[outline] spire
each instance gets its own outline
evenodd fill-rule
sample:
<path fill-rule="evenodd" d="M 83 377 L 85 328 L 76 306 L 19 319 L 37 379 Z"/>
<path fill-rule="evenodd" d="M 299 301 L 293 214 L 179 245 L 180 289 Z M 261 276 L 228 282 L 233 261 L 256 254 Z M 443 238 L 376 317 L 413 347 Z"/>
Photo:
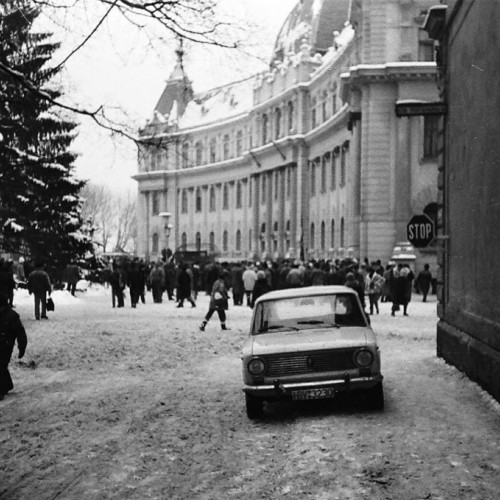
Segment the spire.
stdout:
<path fill-rule="evenodd" d="M 184 53 L 182 39 L 179 44 L 179 48 L 176 50 L 177 60 L 176 64 L 166 83 L 166 86 L 154 110 L 163 115 L 170 115 L 175 102 L 177 102 L 177 107 L 176 112 L 178 116 L 182 115 L 187 105 L 193 96 L 193 92 L 191 82 L 184 72 Z"/>

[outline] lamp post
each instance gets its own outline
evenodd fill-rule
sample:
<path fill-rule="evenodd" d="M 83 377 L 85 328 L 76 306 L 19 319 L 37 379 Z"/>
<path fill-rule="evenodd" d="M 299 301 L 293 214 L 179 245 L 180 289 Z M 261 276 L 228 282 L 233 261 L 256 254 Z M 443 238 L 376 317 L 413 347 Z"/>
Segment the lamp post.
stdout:
<path fill-rule="evenodd" d="M 170 222 L 170 219 L 172 214 L 169 212 L 162 212 L 158 214 L 160 215 L 158 216 L 162 217 L 164 223 L 165 243 L 165 247 L 168 251 L 169 245 L 169 238 L 171 230 L 172 230 L 173 226 Z"/>

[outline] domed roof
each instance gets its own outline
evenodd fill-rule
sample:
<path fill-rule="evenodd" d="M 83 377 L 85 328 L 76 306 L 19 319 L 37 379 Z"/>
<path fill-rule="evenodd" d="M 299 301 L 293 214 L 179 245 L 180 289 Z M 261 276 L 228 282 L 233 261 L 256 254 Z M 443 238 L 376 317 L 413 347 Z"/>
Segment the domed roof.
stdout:
<path fill-rule="evenodd" d="M 286 19 L 278 35 L 271 60 L 271 64 L 278 60 L 282 61 L 288 52 L 298 52 L 301 44 L 305 40 L 311 45 L 313 53 L 317 52 L 323 54 L 333 45 L 333 32 L 342 30 L 345 23 L 348 19 L 351 0 L 300 0 Z"/>

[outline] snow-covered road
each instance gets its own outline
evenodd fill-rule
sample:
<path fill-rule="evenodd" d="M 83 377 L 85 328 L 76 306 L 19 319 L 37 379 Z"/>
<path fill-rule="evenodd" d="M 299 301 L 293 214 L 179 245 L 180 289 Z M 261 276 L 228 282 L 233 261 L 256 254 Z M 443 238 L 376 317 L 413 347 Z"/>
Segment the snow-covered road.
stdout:
<path fill-rule="evenodd" d="M 390 304 L 381 304 L 381 313 L 371 319 L 381 347 L 387 407 L 383 413 L 370 412 L 356 400 L 338 400 L 328 404 L 269 406 L 266 420 L 249 422 L 244 409 L 239 351 L 245 337 L 251 311 L 246 307 L 231 307 L 228 313 L 229 332 L 220 331 L 216 316 L 202 334 L 197 327 L 209 304 L 206 295 L 200 295 L 197 308 L 176 309 L 173 302 L 141 305 L 136 308 L 112 309 L 108 290 L 90 290 L 74 298 L 65 292 L 53 293 L 56 309 L 48 321 L 34 321 L 32 299 L 19 290 L 15 301 L 28 333 L 29 345 L 22 363 L 13 358 L 11 371 L 16 388 L 0 404 L 0 496 L 1 500 L 26 499 L 305 499 L 438 499 L 497 500 L 500 489 L 500 406 L 480 388 L 435 356 L 436 303 L 421 303 L 416 295 L 409 308 L 410 317 L 390 317 Z"/>

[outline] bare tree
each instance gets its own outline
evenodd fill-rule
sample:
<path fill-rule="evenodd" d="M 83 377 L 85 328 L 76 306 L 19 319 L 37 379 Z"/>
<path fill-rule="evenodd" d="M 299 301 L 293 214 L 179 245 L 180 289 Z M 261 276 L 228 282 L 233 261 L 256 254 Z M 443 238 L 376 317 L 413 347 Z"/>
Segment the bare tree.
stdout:
<path fill-rule="evenodd" d="M 137 230 L 136 207 L 136 197 L 129 192 L 119 195 L 118 194 L 116 205 L 116 239 L 115 250 L 123 252 L 128 248 L 129 242 L 135 240 Z M 133 246 L 135 250 L 135 241 Z"/>

